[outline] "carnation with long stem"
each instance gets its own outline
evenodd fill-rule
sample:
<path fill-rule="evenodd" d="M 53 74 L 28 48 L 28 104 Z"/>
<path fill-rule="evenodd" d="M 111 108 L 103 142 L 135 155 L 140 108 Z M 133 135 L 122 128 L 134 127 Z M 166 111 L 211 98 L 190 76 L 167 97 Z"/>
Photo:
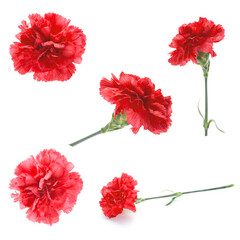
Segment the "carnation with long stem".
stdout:
<path fill-rule="evenodd" d="M 172 192 L 171 194 L 152 197 L 143 198 L 139 198 L 137 195 L 139 191 L 134 189 L 138 182 L 131 176 L 125 173 L 122 173 L 121 177 L 116 177 L 110 182 L 105 186 L 101 189 L 102 198 L 99 203 L 105 216 L 110 218 L 115 217 L 123 212 L 124 209 L 128 209 L 136 213 L 136 204 L 150 200 L 165 198 L 172 198 L 166 205 L 167 206 L 173 203 L 175 199 L 188 194 L 204 192 L 230 188 L 234 186 L 234 184 L 227 185 L 213 188 L 209 188 L 205 189 L 181 192 Z"/>
<path fill-rule="evenodd" d="M 224 37 L 225 30 L 221 25 L 217 25 L 212 21 L 205 18 L 200 17 L 198 22 L 188 23 L 190 24 L 184 24 L 179 28 L 179 32 L 173 39 L 169 46 L 176 49 L 170 53 L 171 57 L 168 61 L 173 65 L 178 65 L 183 66 L 190 61 L 201 66 L 203 71 L 204 78 L 205 84 L 205 116 L 203 116 L 199 108 L 199 103 L 198 106 L 198 110 L 200 114 L 203 119 L 203 125 L 206 137 L 208 134 L 208 129 L 212 121 L 215 123 L 217 129 L 222 132 L 224 132 L 217 127 L 215 120 L 208 120 L 208 86 L 207 88 L 208 80 L 208 75 L 210 66 L 210 62 L 209 55 L 215 58 L 216 54 L 213 49 L 213 44 L 222 40 Z"/>

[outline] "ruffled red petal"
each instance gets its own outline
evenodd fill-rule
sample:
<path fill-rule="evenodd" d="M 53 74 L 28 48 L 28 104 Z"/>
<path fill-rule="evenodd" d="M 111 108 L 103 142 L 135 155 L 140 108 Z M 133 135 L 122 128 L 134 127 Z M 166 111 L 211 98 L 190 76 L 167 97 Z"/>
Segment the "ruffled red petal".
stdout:
<path fill-rule="evenodd" d="M 69 80 L 76 70 L 74 63 L 81 63 L 83 54 L 85 50 L 86 41 L 86 37 L 81 29 L 71 25 L 69 25 L 70 21 L 59 15 L 54 13 L 48 13 L 43 17 L 38 14 L 29 15 L 30 25 L 29 27 L 24 20 L 19 27 L 21 32 L 15 36 L 21 42 L 14 42 L 10 47 L 10 54 L 14 63 L 14 69 L 21 74 L 25 74 L 32 71 L 34 74 L 34 79 L 41 81 L 51 81 L 55 80 L 64 81 Z"/>
<path fill-rule="evenodd" d="M 142 126 L 155 134 L 159 134 L 163 132 L 166 132 L 171 125 L 171 119 L 170 119 L 172 111 L 171 108 L 172 103 L 171 101 L 171 97 L 164 97 L 161 92 L 161 90 L 155 90 L 155 86 L 149 78 L 141 78 L 137 76 L 133 75 L 126 74 L 122 72 L 118 80 L 113 74 L 111 80 L 109 80 L 104 77 L 100 83 L 100 93 L 104 99 L 108 101 L 112 104 L 116 104 L 115 111 L 115 116 L 120 113 L 127 112 L 127 119 L 128 123 L 132 125 L 132 132 L 137 133 Z"/>
<path fill-rule="evenodd" d="M 168 61 L 173 65 L 177 65 L 184 66 L 187 62 L 191 60 L 192 62 L 198 64 L 196 59 L 198 52 L 205 52 L 211 54 L 212 58 L 216 56 L 216 54 L 213 50 L 213 43 L 219 42 L 223 39 L 225 35 L 224 36 L 225 31 L 221 25 L 215 25 L 214 22 L 200 17 L 198 22 L 188 23 L 190 24 L 184 24 L 179 28 L 179 32 L 173 39 L 169 47 L 177 49 L 170 53 L 171 57 Z"/>
<path fill-rule="evenodd" d="M 34 158 L 33 156 L 18 165 L 15 171 L 17 177 L 11 180 L 10 184 L 10 188 L 19 192 L 11 195 L 14 199 L 15 202 L 18 201 L 21 208 L 28 208 L 27 212 L 27 218 L 34 222 L 42 222 L 51 225 L 59 221 L 59 216 L 62 210 L 67 213 L 71 212 L 76 203 L 78 194 L 80 193 L 83 187 L 83 182 L 78 173 L 74 172 L 70 172 L 74 167 L 72 163 L 68 162 L 66 158 L 58 152 L 52 149 L 42 151 Z"/>
<path fill-rule="evenodd" d="M 119 178 L 115 177 L 112 181 L 102 188 L 101 193 L 103 197 L 99 203 L 102 208 L 104 215 L 110 218 L 115 217 L 121 213 L 122 213 L 123 209 L 128 209 L 134 212 L 136 211 L 135 202 L 137 198 L 137 190 L 135 190 L 135 186 L 137 185 L 137 181 L 133 179 L 133 177 L 127 174 L 123 173 L 121 177 Z"/>

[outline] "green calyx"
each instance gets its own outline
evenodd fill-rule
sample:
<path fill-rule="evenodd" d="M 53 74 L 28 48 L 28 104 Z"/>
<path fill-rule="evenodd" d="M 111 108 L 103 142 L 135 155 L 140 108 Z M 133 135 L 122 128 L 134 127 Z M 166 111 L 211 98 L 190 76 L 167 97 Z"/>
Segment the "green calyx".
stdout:
<path fill-rule="evenodd" d="M 105 133 L 111 131 L 113 131 L 124 128 L 125 126 L 129 125 L 127 121 L 126 112 L 123 114 L 121 114 L 121 113 L 116 116 L 116 118 L 114 118 L 114 114 L 113 112 L 111 120 L 105 127 L 101 128 L 101 133 Z"/>
<path fill-rule="evenodd" d="M 138 204 L 146 200 L 145 198 L 138 198 L 135 200 L 135 204 Z"/>
<path fill-rule="evenodd" d="M 70 144 L 69 145 L 73 147 L 82 142 L 86 141 L 86 140 L 102 133 L 105 133 L 111 131 L 117 130 L 122 128 L 128 125 L 129 125 L 126 118 L 126 113 L 122 114 L 118 114 L 115 119 L 114 117 L 114 113 L 113 113 L 111 121 L 104 127 L 100 130 L 94 133 L 89 135 L 89 136 L 83 138 Z"/>
<path fill-rule="evenodd" d="M 208 77 L 209 67 L 210 69 L 210 64 L 209 53 L 202 52 L 198 52 L 197 58 L 195 59 L 197 59 L 197 63 L 201 66 L 203 71 L 204 77 Z"/>

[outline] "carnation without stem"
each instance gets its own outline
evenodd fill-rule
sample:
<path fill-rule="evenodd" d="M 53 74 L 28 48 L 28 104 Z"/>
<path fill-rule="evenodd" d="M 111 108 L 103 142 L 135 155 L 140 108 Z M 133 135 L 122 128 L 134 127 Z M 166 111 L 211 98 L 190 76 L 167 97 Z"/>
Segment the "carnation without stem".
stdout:
<path fill-rule="evenodd" d="M 116 177 L 110 182 L 105 186 L 102 188 L 101 193 L 103 197 L 99 203 L 102 208 L 104 215 L 110 218 L 115 217 L 119 214 L 122 213 L 123 209 L 128 209 L 134 212 L 136 211 L 135 203 L 137 199 L 137 190 L 135 190 L 135 186 L 137 185 L 137 181 L 133 179 L 133 177 L 123 172 L 120 178 Z"/>
<path fill-rule="evenodd" d="M 101 189 L 102 198 L 99 203 L 105 216 L 109 218 L 113 218 L 122 213 L 124 209 L 127 209 L 136 212 L 136 207 L 135 205 L 146 201 L 151 200 L 163 198 L 171 198 L 171 200 L 165 205 L 168 206 L 174 202 L 178 198 L 182 196 L 187 194 L 211 191 L 229 188 L 234 186 L 233 184 L 212 188 L 191 191 L 181 192 L 172 192 L 171 194 L 145 198 L 138 198 L 137 196 L 138 190 L 135 190 L 135 186 L 137 185 L 137 181 L 131 176 L 125 173 L 123 173 L 120 178 L 116 177 L 110 182 L 105 186 Z"/>
<path fill-rule="evenodd" d="M 30 24 L 23 20 L 19 28 L 22 31 L 15 36 L 19 41 L 13 43 L 10 47 L 10 52 L 14 65 L 15 70 L 21 74 L 25 74 L 30 72 L 34 73 L 33 77 L 38 81 L 43 81 L 47 82 L 56 80 L 61 81 L 65 81 L 71 78 L 76 69 L 74 63 L 80 64 L 82 60 L 82 55 L 85 51 L 86 37 L 81 29 L 72 25 L 68 25 L 71 21 L 55 13 L 46 13 L 43 17 L 38 14 L 33 14 L 29 15 Z"/>
<path fill-rule="evenodd" d="M 179 28 L 179 32 L 173 39 L 169 47 L 177 49 L 170 53 L 171 57 L 170 56 L 169 62 L 173 65 L 177 65 L 184 66 L 189 60 L 196 64 L 200 65 L 203 71 L 204 78 L 205 82 L 205 116 L 203 116 L 199 108 L 199 103 L 198 108 L 199 113 L 203 119 L 203 125 L 206 137 L 208 134 L 208 129 L 212 121 L 215 123 L 217 129 L 222 132 L 224 132 L 217 127 L 215 120 L 208 120 L 208 75 L 210 66 L 210 62 L 209 55 L 215 58 L 216 54 L 213 49 L 213 44 L 222 40 L 224 36 L 225 31 L 221 25 L 216 25 L 211 21 L 200 17 L 198 22 L 188 23 L 190 24 L 184 24 Z"/>
<path fill-rule="evenodd" d="M 72 163 L 67 161 L 66 157 L 55 150 L 50 149 L 41 151 L 36 157 L 31 156 L 26 160 L 22 162 L 16 167 L 15 172 L 16 177 L 11 180 L 10 185 L 10 189 L 17 191 L 10 196 L 14 198 L 14 202 L 19 202 L 21 209 L 26 208 L 28 209 L 26 213 L 28 219 L 34 222 L 49 224 L 51 225 L 58 222 L 61 211 L 67 213 L 71 212 L 77 200 L 78 195 L 81 191 L 83 187 L 83 182 L 80 176 L 77 172 L 70 172 L 74 167 Z"/>
<path fill-rule="evenodd" d="M 103 78 L 100 83 L 100 94 L 105 100 L 115 105 L 115 110 L 109 123 L 98 131 L 69 145 L 74 146 L 94 136 L 111 131 L 121 129 L 128 125 L 132 126 L 131 130 L 135 135 L 141 127 L 155 134 L 159 134 L 167 131 L 171 125 L 171 117 L 172 111 L 171 107 L 172 103 L 170 96 L 164 97 L 162 93 L 161 89 L 155 90 L 155 86 L 149 78 L 141 78 L 135 75 L 127 74 L 121 72 L 119 79 L 112 73 L 112 79 L 110 80 Z"/>

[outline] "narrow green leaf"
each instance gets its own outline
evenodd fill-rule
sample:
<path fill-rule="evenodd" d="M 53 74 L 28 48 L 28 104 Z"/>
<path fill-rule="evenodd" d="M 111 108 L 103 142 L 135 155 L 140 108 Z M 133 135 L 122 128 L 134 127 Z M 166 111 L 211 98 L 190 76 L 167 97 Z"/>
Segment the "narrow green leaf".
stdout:
<path fill-rule="evenodd" d="M 220 132 L 225 133 L 225 132 L 218 127 L 215 120 L 210 120 L 208 124 L 209 127 L 210 125 L 211 124 L 209 123 L 214 122 L 216 127 Z"/>
<path fill-rule="evenodd" d="M 199 99 L 198 106 L 198 111 L 203 120 L 204 120 L 204 118 L 200 110 L 199 103 L 200 105 L 200 101 Z"/>
<path fill-rule="evenodd" d="M 165 205 L 165 206 L 169 206 L 177 197 L 173 197 L 170 202 Z"/>
<path fill-rule="evenodd" d="M 165 205 L 165 206 L 169 206 L 174 200 L 182 195 L 182 193 L 181 192 L 177 192 L 176 194 L 175 192 L 175 197 L 172 198 L 170 202 Z"/>

